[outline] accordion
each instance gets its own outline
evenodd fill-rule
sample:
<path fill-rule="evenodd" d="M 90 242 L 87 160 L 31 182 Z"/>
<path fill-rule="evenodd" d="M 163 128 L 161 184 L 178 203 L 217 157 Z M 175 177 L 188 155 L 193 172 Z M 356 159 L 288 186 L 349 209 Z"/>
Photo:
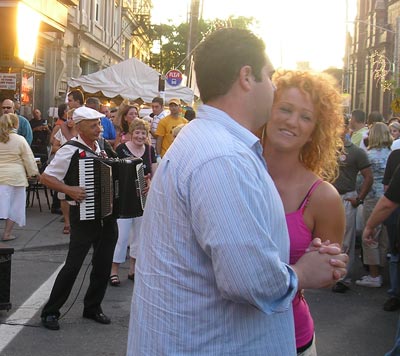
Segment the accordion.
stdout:
<path fill-rule="evenodd" d="M 104 218 L 110 215 L 119 218 L 129 218 L 142 216 L 145 204 L 146 196 L 142 193 L 146 185 L 144 174 L 143 162 L 141 158 L 123 159 L 106 159 L 95 157 L 79 159 L 78 180 L 78 186 L 85 187 L 86 193 L 86 199 L 79 204 L 80 220 L 92 220 Z"/>

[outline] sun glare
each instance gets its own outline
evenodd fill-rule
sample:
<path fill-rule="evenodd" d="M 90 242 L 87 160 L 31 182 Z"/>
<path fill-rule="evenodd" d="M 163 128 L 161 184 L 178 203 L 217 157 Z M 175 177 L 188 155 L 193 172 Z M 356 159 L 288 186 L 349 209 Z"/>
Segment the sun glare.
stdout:
<path fill-rule="evenodd" d="M 41 19 L 40 14 L 39 14 L 21 2 L 18 3 L 17 24 L 18 33 L 17 36 L 17 54 L 19 58 L 29 63 L 33 63 L 34 56 L 36 49 L 37 41 Z"/>
<path fill-rule="evenodd" d="M 230 15 L 249 17 L 253 17 L 259 22 L 253 30 L 266 42 L 267 52 L 274 66 L 292 69 L 297 68 L 297 64 L 301 62 L 309 65 L 310 69 L 323 70 L 332 67 L 343 67 L 343 59 L 345 51 L 346 27 L 346 21 L 354 20 L 356 12 L 356 0 L 306 0 L 302 1 L 294 0 L 268 1 L 261 8 L 259 0 L 232 0 L 228 1 L 214 0 L 203 0 L 203 17 L 207 19 L 226 18 Z M 153 0 L 153 18 L 159 22 L 170 18 L 177 23 L 186 21 L 190 0 Z M 346 6 L 348 6 L 348 19 L 346 19 Z"/>

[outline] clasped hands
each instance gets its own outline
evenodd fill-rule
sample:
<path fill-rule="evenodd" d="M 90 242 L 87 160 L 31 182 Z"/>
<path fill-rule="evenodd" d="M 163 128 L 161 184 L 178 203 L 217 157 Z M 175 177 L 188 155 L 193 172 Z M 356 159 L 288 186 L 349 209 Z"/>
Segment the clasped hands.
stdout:
<path fill-rule="evenodd" d="M 299 289 L 316 288 L 324 288 L 332 286 L 335 282 L 345 276 L 347 272 L 346 267 L 349 258 L 347 254 L 342 253 L 340 245 L 336 243 L 330 243 L 329 240 L 322 242 L 320 238 L 314 238 L 303 256 L 292 266 L 298 276 L 299 284 Z"/>
<path fill-rule="evenodd" d="M 337 280 L 345 276 L 347 272 L 346 267 L 349 259 L 348 255 L 341 252 L 341 246 L 337 243 L 332 243 L 328 240 L 322 242 L 320 238 L 314 238 L 311 243 L 307 251 L 308 252 L 313 251 L 317 251 L 320 253 L 325 253 L 336 257 L 330 259 L 330 264 L 335 268 L 333 271 L 333 279 Z"/>

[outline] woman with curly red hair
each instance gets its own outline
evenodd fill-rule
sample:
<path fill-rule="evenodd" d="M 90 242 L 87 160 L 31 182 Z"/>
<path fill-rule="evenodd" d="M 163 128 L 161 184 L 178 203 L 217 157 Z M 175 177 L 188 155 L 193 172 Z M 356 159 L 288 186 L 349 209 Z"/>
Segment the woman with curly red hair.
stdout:
<path fill-rule="evenodd" d="M 265 128 L 263 138 L 264 157 L 267 163 L 268 170 L 275 183 L 283 202 L 290 239 L 290 264 L 294 264 L 305 252 L 314 237 L 318 237 L 325 241 L 341 244 L 344 235 L 345 221 L 344 209 L 338 191 L 330 184 L 338 174 L 338 156 L 342 145 L 343 116 L 340 95 L 331 77 L 327 75 L 300 71 L 283 71 L 275 73 L 273 79 L 276 89 L 271 117 Z M 313 321 L 302 291 L 299 291 L 293 301 L 293 307 L 298 355 L 316 355 Z"/>

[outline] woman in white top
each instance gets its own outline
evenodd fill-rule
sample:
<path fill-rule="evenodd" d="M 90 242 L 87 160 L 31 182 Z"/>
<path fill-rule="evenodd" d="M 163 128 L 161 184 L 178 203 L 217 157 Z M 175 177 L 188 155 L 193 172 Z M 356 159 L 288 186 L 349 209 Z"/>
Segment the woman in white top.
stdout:
<path fill-rule="evenodd" d="M 2 241 L 9 241 L 16 238 L 11 233 L 15 222 L 20 226 L 24 226 L 26 221 L 25 211 L 26 201 L 26 188 L 28 185 L 27 177 L 32 177 L 39 174 L 37 165 L 32 151 L 25 138 L 17 134 L 19 120 L 17 115 L 13 114 L 5 114 L 0 117 L 0 218 L 6 220 Z"/>

